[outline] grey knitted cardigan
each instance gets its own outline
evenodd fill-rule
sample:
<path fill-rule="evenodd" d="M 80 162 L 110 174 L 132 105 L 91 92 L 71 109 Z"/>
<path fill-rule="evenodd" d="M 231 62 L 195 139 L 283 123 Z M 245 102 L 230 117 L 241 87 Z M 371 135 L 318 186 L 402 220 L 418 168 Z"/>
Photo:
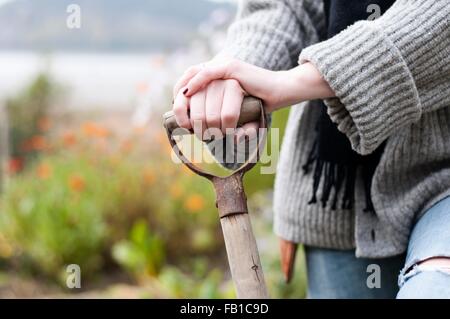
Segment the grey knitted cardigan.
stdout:
<path fill-rule="evenodd" d="M 316 205 L 307 205 L 312 189 L 311 175 L 305 175 L 301 169 L 314 138 L 314 127 L 319 113 L 313 101 L 292 107 L 287 125 L 276 176 L 274 199 L 274 228 L 276 233 L 285 239 L 313 246 L 340 249 L 355 249 L 358 257 L 380 258 L 399 254 L 405 251 L 414 222 L 432 205 L 450 194 L 450 0 L 399 0 L 381 17 L 374 21 L 360 21 L 329 40 L 317 43 L 326 31 L 323 3 L 319 0 L 247 0 L 241 2 L 237 20 L 230 27 L 226 46 L 223 53 L 262 67 L 274 70 L 288 69 L 306 61 L 314 63 L 338 97 L 325 101 L 331 118 L 349 139 L 354 150 L 362 154 L 371 154 L 382 142 L 387 141 L 383 155 L 374 175 L 371 190 L 376 214 L 364 212 L 364 194 L 361 177 L 357 178 L 356 202 L 353 210 L 332 210 Z"/>

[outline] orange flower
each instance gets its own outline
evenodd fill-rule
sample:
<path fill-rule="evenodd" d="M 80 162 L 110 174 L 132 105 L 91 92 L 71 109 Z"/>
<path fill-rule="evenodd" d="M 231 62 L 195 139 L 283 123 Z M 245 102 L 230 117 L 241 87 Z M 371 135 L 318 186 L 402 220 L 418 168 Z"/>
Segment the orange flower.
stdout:
<path fill-rule="evenodd" d="M 16 173 L 20 172 L 23 168 L 23 159 L 18 157 L 14 157 L 16 158 L 11 158 L 8 162 L 8 172 L 13 174 Z"/>
<path fill-rule="evenodd" d="M 125 153 L 129 153 L 133 148 L 133 142 L 130 140 L 126 140 L 121 143 L 120 148 L 121 152 Z"/>
<path fill-rule="evenodd" d="M 203 197 L 197 194 L 196 194 L 189 196 L 184 203 L 184 205 L 185 209 L 192 213 L 198 212 L 199 211 L 203 209 L 205 205 L 205 201 L 204 201 Z"/>
<path fill-rule="evenodd" d="M 38 128 L 41 132 L 45 132 L 48 131 L 51 127 L 51 120 L 47 117 L 43 117 L 39 119 L 37 124 Z"/>
<path fill-rule="evenodd" d="M 177 199 L 181 197 L 183 192 L 182 188 L 177 184 L 172 184 L 169 189 L 169 192 L 171 196 L 173 199 Z"/>
<path fill-rule="evenodd" d="M 76 144 L 77 143 L 77 139 L 74 133 L 71 132 L 67 132 L 63 134 L 63 141 L 64 145 L 68 147 Z"/>
<path fill-rule="evenodd" d="M 165 145 L 170 142 L 168 142 L 168 137 L 165 131 L 161 130 L 158 130 L 158 131 L 155 137 L 156 137 L 157 142 L 161 145 Z"/>
<path fill-rule="evenodd" d="M 70 189 L 74 191 L 79 192 L 83 191 L 85 188 L 85 181 L 83 177 L 79 175 L 74 174 L 74 175 L 69 176 L 68 184 L 69 184 Z"/>
<path fill-rule="evenodd" d="M 142 94 L 147 92 L 149 90 L 149 86 L 148 83 L 142 82 L 140 83 L 138 83 L 136 87 L 138 93 Z"/>
<path fill-rule="evenodd" d="M 23 143 L 21 147 L 23 151 L 33 151 L 33 150 L 37 151 L 41 151 L 49 148 L 49 146 L 46 140 L 43 136 L 39 135 L 36 135 L 27 140 Z"/>
<path fill-rule="evenodd" d="M 41 163 L 37 168 L 37 174 L 40 179 L 48 179 L 51 175 L 52 171 L 51 168 L 48 164 L 44 163 Z"/>
<path fill-rule="evenodd" d="M 154 184 L 154 183 L 156 179 L 154 172 L 150 169 L 146 169 L 144 172 L 144 180 L 146 185 L 150 185 Z"/>
<path fill-rule="evenodd" d="M 102 139 L 98 139 L 100 140 L 95 141 L 94 147 L 94 151 L 99 154 L 104 153 L 108 150 L 108 144 L 107 140 Z"/>
<path fill-rule="evenodd" d="M 92 122 L 87 122 L 83 124 L 82 129 L 83 133 L 89 137 L 104 138 L 108 137 L 111 133 L 104 127 Z"/>
<path fill-rule="evenodd" d="M 133 128 L 133 130 L 134 134 L 140 136 L 138 135 L 143 135 L 146 131 L 147 127 L 144 125 L 139 125 L 141 126 L 137 126 Z"/>

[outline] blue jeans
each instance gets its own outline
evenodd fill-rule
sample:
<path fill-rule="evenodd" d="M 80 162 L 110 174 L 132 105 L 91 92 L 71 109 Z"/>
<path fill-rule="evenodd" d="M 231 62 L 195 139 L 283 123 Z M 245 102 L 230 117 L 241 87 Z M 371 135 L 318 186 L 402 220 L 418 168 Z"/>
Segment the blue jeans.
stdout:
<path fill-rule="evenodd" d="M 450 257 L 450 196 L 429 209 L 417 223 L 412 231 L 406 255 L 397 256 L 383 259 L 374 259 L 356 258 L 353 250 L 342 251 L 309 247 L 305 246 L 308 276 L 308 298 L 396 298 L 450 298 L 450 270 L 439 268 L 422 267 L 419 262 L 435 257 Z"/>

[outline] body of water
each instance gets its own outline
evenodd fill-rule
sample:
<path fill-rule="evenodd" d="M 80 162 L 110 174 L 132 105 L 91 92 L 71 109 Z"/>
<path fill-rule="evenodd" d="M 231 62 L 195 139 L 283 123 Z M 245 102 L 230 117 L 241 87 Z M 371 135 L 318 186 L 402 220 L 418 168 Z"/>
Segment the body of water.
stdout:
<path fill-rule="evenodd" d="M 143 97 L 147 96 L 150 88 L 157 88 L 168 75 L 164 75 L 160 60 L 161 56 L 153 54 L 106 54 L 58 53 L 46 55 L 29 52 L 0 52 L 0 101 L 15 95 L 32 81 L 39 72 L 44 71 L 48 72 L 55 81 L 64 88 L 66 93 L 63 107 L 79 109 L 92 108 L 114 108 L 126 109 L 135 107 Z"/>

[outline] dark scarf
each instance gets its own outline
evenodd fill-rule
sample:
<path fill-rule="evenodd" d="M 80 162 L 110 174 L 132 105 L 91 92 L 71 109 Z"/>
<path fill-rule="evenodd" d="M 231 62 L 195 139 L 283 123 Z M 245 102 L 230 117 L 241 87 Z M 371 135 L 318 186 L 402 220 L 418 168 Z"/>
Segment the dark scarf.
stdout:
<path fill-rule="evenodd" d="M 317 135 L 307 160 L 303 167 L 306 174 L 314 163 L 313 182 L 313 192 L 310 204 L 318 203 L 317 194 L 318 188 L 322 184 L 322 194 L 320 201 L 325 208 L 329 202 L 330 196 L 334 188 L 333 198 L 331 204 L 331 209 L 335 210 L 339 204 L 342 209 L 350 209 L 354 206 L 356 174 L 357 170 L 360 166 L 364 183 L 366 203 L 365 211 L 374 211 L 370 192 L 373 175 L 382 155 L 384 148 L 384 144 L 379 147 L 370 155 L 362 156 L 353 151 L 347 137 L 337 129 L 327 113 L 327 106 L 320 100 L 320 114 L 316 127 Z M 368 12 L 369 5 L 378 5 L 382 15 L 396 0 L 324 0 L 326 17 L 328 22 L 327 38 L 331 38 L 347 27 L 360 20 L 367 20 L 374 12 Z"/>

